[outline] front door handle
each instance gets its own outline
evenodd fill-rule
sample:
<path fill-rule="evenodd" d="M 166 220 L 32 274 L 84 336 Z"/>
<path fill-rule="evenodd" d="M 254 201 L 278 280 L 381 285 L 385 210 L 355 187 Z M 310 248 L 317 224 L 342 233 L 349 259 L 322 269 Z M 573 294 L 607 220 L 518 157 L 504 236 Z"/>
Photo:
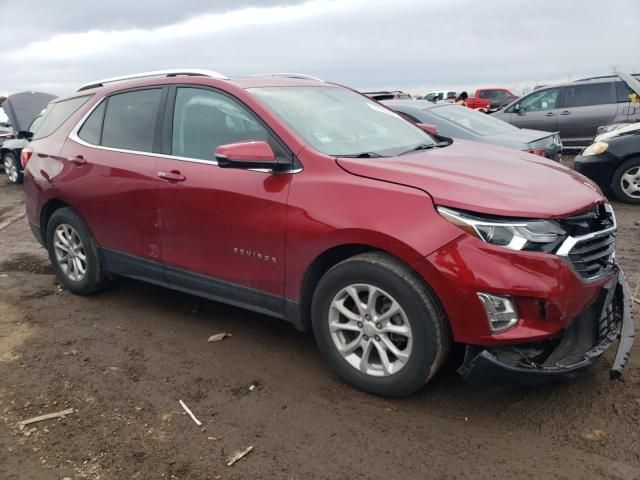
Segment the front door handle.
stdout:
<path fill-rule="evenodd" d="M 568 111 L 564 111 L 559 114 L 561 115 L 568 115 L 572 112 Z"/>
<path fill-rule="evenodd" d="M 81 166 L 86 164 L 87 162 L 82 155 L 78 155 L 73 157 L 68 157 L 67 160 L 77 166 Z"/>
<path fill-rule="evenodd" d="M 552 117 L 556 115 L 554 112 L 549 112 L 544 116 L 548 117 Z"/>
<path fill-rule="evenodd" d="M 173 171 L 159 171 L 157 175 L 161 179 L 173 182 L 179 182 L 183 181 L 187 178 L 186 177 L 176 170 L 171 170 Z"/>

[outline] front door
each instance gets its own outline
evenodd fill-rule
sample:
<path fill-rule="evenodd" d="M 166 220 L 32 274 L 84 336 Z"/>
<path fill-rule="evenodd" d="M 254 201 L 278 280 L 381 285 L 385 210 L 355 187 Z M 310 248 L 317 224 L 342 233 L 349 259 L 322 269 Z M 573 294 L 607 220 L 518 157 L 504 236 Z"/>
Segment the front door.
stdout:
<path fill-rule="evenodd" d="M 272 313 L 280 308 L 284 290 L 286 204 L 291 174 L 217 167 L 214 152 L 219 145 L 251 140 L 267 140 L 278 156 L 291 156 L 284 145 L 270 133 L 260 120 L 240 102 L 223 92 L 211 88 L 180 86 L 170 90 L 165 128 L 166 157 L 158 160 L 158 175 L 164 180 L 159 191 L 159 212 L 161 224 L 162 254 L 169 282 L 181 289 L 207 294 L 214 298 L 223 296 L 244 306 L 251 303 L 262 304 Z"/>
<path fill-rule="evenodd" d="M 557 102 L 560 88 L 551 88 L 531 93 L 520 101 L 508 109 L 506 113 L 510 113 L 509 123 L 520 128 L 526 128 L 553 132 L 557 131 L 558 115 Z"/>

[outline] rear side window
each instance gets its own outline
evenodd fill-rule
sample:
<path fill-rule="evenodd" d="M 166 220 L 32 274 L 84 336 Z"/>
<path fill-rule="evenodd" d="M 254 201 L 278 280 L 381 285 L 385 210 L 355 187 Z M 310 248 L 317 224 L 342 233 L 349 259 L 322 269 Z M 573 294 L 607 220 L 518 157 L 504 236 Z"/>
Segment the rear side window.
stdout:
<path fill-rule="evenodd" d="M 570 85 L 564 87 L 563 107 L 573 107 L 597 105 L 615 103 L 613 96 L 611 81 L 607 83 L 603 83 L 580 85 Z"/>
<path fill-rule="evenodd" d="M 620 81 L 615 83 L 616 89 L 617 102 L 620 103 L 630 102 L 630 98 L 629 96 L 632 92 L 631 88 L 624 82 Z"/>
<path fill-rule="evenodd" d="M 88 95 L 64 100 L 49 104 L 42 120 L 34 136 L 34 139 L 44 138 L 54 133 L 74 113 L 85 103 L 87 102 L 91 95 Z"/>
<path fill-rule="evenodd" d="M 98 107 L 94 109 L 78 132 L 78 136 L 82 139 L 91 144 L 96 145 L 100 145 L 103 120 L 106 106 L 106 101 L 102 101 Z"/>
<path fill-rule="evenodd" d="M 136 151 L 152 151 L 154 133 L 157 119 L 161 93 L 161 88 L 132 91 L 110 96 L 107 101 L 102 130 L 101 145 L 108 147 Z"/>

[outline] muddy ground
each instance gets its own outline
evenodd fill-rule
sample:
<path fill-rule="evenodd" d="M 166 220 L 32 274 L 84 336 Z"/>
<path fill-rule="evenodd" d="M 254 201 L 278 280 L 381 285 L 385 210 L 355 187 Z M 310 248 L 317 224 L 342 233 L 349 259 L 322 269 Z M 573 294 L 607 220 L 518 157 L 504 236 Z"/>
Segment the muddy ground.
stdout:
<path fill-rule="evenodd" d="M 99 295 L 82 298 L 59 289 L 44 253 L 32 237 L 23 216 L 22 189 L 0 182 L 0 479 L 379 479 L 464 479 L 479 478 L 540 479 L 640 478 L 640 344 L 633 351 L 623 382 L 608 380 L 611 353 L 573 383 L 531 389 L 471 386 L 460 380 L 451 361 L 430 385 L 408 399 L 390 401 L 362 393 L 344 384 L 322 361 L 312 338 L 275 319 L 123 278 Z M 619 222 L 618 257 L 633 285 L 640 280 L 640 206 L 615 204 Z M 20 429 L 17 422 L 33 416 L 72 408 L 75 412 L 64 419 L 44 421 Z M 237 449 L 253 445 L 253 452 L 229 468 L 224 460 Z M 199 428 L 179 407 L 182 398 L 204 424 Z M 206 343 L 209 335 L 225 331 L 234 335 L 218 343 Z"/>

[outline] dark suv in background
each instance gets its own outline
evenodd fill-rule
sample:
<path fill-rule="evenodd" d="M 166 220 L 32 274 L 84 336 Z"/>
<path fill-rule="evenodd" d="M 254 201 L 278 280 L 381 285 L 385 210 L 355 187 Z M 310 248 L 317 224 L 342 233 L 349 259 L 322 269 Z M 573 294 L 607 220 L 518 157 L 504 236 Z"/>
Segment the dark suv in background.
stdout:
<path fill-rule="evenodd" d="M 493 115 L 518 127 L 542 130 L 552 132 L 559 131 L 564 147 L 584 147 L 590 144 L 597 132 L 598 127 L 615 123 L 640 121 L 640 106 L 631 102 L 630 95 L 634 91 L 640 96 L 640 88 L 630 84 L 635 79 L 640 78 L 640 74 L 628 75 L 615 75 L 589 78 L 559 85 L 541 88 L 513 102 Z"/>

